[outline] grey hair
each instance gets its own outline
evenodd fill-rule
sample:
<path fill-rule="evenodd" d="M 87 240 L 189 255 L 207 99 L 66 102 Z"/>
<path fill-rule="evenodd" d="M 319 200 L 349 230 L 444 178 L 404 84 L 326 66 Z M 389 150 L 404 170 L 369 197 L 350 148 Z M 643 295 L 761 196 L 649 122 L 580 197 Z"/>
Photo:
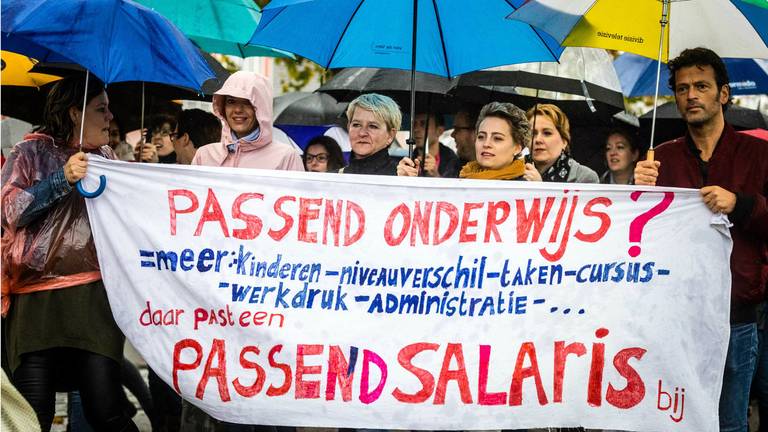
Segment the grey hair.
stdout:
<path fill-rule="evenodd" d="M 387 96 L 374 93 L 369 93 L 357 97 L 349 104 L 346 112 L 348 120 L 351 121 L 356 107 L 373 112 L 374 116 L 384 122 L 388 129 L 397 131 L 400 129 L 402 121 L 402 114 L 400 108 L 394 100 Z"/>
<path fill-rule="evenodd" d="M 491 102 L 483 107 L 479 113 L 476 125 L 476 130 L 479 131 L 480 125 L 485 118 L 490 117 L 495 117 L 500 118 L 506 121 L 510 127 L 513 141 L 522 148 L 526 148 L 530 142 L 532 133 L 530 124 L 527 118 L 526 112 L 512 103 L 500 102 Z"/>

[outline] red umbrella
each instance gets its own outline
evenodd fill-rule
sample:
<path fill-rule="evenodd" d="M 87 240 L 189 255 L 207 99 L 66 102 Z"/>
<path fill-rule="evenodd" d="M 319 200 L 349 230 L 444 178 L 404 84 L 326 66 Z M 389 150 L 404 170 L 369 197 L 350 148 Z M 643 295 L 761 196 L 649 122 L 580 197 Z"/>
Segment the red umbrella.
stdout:
<path fill-rule="evenodd" d="M 742 133 L 748 134 L 754 136 L 763 140 L 768 141 L 768 130 L 764 129 L 754 129 L 750 130 L 746 130 L 741 132 Z"/>

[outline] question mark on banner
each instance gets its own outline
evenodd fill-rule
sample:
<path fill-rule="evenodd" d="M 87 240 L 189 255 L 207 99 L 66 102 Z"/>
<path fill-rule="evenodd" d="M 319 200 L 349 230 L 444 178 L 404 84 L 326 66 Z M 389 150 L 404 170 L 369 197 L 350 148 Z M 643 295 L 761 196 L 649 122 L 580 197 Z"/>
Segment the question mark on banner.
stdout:
<path fill-rule="evenodd" d="M 642 233 L 645 226 L 651 219 L 665 211 L 671 204 L 674 198 L 674 192 L 663 192 L 664 194 L 662 201 L 644 213 L 638 216 L 631 222 L 629 232 L 629 241 L 632 243 L 639 243 L 642 237 Z M 628 252 L 631 257 L 637 257 L 641 251 L 640 245 L 634 245 L 629 248 Z M 633 201 L 637 201 L 642 193 L 657 193 L 659 192 L 641 191 L 635 191 L 631 193 L 630 197 Z"/>

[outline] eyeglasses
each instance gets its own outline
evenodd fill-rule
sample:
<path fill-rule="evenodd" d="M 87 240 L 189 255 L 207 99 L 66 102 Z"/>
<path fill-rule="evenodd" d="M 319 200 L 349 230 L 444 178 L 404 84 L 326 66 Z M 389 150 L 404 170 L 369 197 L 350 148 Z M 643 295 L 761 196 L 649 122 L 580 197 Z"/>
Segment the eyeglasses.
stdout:
<path fill-rule="evenodd" d="M 307 153 L 305 155 L 307 164 L 308 163 L 314 161 L 312 160 L 317 160 L 318 162 L 323 163 L 327 162 L 329 154 L 325 153 L 321 153 L 315 155 Z"/>

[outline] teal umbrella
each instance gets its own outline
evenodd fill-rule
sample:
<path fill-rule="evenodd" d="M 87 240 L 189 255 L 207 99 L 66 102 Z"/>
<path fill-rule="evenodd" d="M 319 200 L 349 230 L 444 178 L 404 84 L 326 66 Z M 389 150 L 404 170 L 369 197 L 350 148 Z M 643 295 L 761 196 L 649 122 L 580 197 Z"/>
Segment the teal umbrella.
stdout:
<path fill-rule="evenodd" d="M 206 52 L 233 55 L 244 58 L 257 56 L 295 58 L 293 54 L 281 50 L 247 44 L 260 21 L 261 15 L 260 8 L 251 0 L 135 0 L 139 3 L 156 11 L 171 21 L 188 37 Z"/>

